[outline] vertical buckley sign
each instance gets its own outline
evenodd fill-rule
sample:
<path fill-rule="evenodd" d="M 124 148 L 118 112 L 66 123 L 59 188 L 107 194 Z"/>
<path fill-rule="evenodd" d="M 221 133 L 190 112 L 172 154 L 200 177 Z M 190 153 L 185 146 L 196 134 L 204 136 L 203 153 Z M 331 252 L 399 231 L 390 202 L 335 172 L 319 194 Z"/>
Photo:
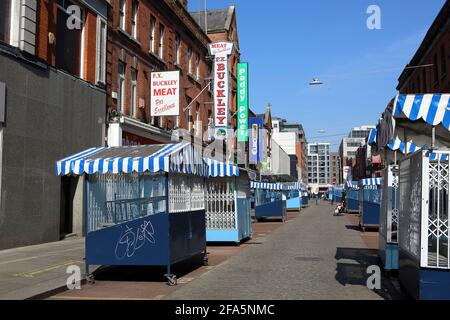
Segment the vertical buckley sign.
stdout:
<path fill-rule="evenodd" d="M 238 63 L 237 68 L 238 79 L 237 80 L 238 90 L 237 101 L 238 117 L 237 126 L 238 132 L 237 136 L 238 142 L 244 142 L 248 141 L 248 111 L 249 107 L 248 84 L 248 63 Z"/>
<path fill-rule="evenodd" d="M 229 100 L 228 57 L 233 51 L 233 42 L 216 42 L 209 45 L 210 54 L 214 57 L 214 108 L 215 106 L 214 115 L 214 121 L 216 133 L 216 137 L 223 136 L 222 132 L 228 127 Z"/>
<path fill-rule="evenodd" d="M 179 116 L 179 82 L 180 75 L 179 71 L 170 71 L 166 72 L 151 72 L 151 116 Z"/>

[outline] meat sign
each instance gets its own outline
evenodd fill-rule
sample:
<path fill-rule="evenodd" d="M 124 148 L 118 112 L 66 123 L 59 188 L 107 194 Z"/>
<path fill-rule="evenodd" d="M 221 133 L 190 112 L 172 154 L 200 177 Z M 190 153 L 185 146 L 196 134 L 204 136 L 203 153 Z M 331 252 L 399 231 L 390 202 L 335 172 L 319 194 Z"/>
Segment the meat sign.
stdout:
<path fill-rule="evenodd" d="M 179 115 L 179 81 L 180 75 L 179 71 L 171 71 L 167 72 L 151 72 L 151 116 L 175 116 Z"/>

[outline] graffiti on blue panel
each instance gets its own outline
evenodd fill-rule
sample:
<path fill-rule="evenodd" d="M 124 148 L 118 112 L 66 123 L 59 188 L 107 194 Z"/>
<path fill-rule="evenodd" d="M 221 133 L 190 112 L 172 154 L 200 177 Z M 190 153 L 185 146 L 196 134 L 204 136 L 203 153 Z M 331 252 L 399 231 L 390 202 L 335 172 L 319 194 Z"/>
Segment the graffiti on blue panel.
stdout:
<path fill-rule="evenodd" d="M 133 257 L 135 253 L 141 249 L 147 244 L 157 244 L 154 236 L 155 232 L 154 228 L 151 222 L 144 220 L 142 224 L 136 228 L 126 225 L 122 227 L 121 233 L 116 245 L 115 254 L 116 258 L 120 260 Z"/>

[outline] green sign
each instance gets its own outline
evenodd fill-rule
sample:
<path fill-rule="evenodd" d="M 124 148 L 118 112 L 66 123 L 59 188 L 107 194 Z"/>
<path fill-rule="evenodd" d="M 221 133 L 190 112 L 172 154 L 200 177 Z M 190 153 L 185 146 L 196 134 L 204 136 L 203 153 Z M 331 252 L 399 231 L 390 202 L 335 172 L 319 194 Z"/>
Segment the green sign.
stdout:
<path fill-rule="evenodd" d="M 238 115 L 237 122 L 237 132 L 238 130 L 237 138 L 238 142 L 248 142 L 248 111 L 249 107 L 248 84 L 248 63 L 238 63 L 237 68 L 237 87 L 238 85 L 237 102 Z"/>

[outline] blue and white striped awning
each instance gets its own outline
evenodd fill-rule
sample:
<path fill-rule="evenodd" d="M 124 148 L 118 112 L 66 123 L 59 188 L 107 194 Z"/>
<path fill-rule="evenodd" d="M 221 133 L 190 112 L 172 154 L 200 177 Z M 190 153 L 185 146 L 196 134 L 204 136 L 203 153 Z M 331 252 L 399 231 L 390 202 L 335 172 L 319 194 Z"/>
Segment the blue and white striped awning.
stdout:
<path fill-rule="evenodd" d="M 447 161 L 449 160 L 449 156 L 448 154 L 434 153 L 430 153 L 429 156 L 429 160 L 432 161 L 436 161 L 438 160 L 443 161 Z"/>
<path fill-rule="evenodd" d="M 406 143 L 400 139 L 399 139 L 397 135 L 387 146 L 390 150 L 394 151 L 399 150 L 401 153 L 406 155 L 418 151 L 422 148 L 411 142 L 406 142 Z M 427 146 L 423 146 L 424 149 Z"/>
<path fill-rule="evenodd" d="M 377 142 L 377 129 L 371 129 L 368 137 L 368 141 L 367 144 L 370 145 L 371 145 Z"/>
<path fill-rule="evenodd" d="M 358 190 L 359 189 L 358 185 L 354 183 L 351 181 L 347 181 L 345 185 L 345 186 L 347 189 L 351 189 Z"/>
<path fill-rule="evenodd" d="M 414 121 L 421 119 L 433 126 L 435 126 L 441 123 L 447 130 L 450 130 L 450 94 L 426 94 L 424 95 L 398 95 L 395 100 L 394 113 L 394 117 L 406 116 L 409 120 Z"/>
<path fill-rule="evenodd" d="M 362 179 L 360 182 L 361 185 L 364 186 L 372 186 L 381 185 L 383 180 L 382 178 L 369 178 L 367 179 Z"/>
<path fill-rule="evenodd" d="M 207 164 L 208 168 L 208 176 L 211 177 L 228 177 L 239 176 L 239 167 L 236 166 L 232 164 L 228 164 L 220 161 L 207 158 L 204 158 L 204 162 Z"/>
<path fill-rule="evenodd" d="M 116 174 L 120 173 L 145 172 L 174 172 L 190 174 L 205 175 L 207 170 L 206 166 L 202 158 L 200 149 L 188 143 L 184 143 L 160 145 L 92 148 L 60 160 L 56 162 L 56 171 L 57 175 L 67 175 L 72 174 L 77 175 L 98 173 L 103 174 L 109 173 Z"/>
<path fill-rule="evenodd" d="M 250 188 L 255 189 L 271 190 L 278 191 L 283 190 L 282 187 L 282 183 L 272 183 L 258 182 L 250 181 Z"/>
<path fill-rule="evenodd" d="M 299 190 L 303 190 L 303 188 L 306 192 L 307 188 L 307 186 L 300 182 L 294 182 L 274 183 L 270 183 L 260 182 L 250 181 L 250 187 L 253 189 L 260 189 L 271 190 L 280 191 Z"/>

